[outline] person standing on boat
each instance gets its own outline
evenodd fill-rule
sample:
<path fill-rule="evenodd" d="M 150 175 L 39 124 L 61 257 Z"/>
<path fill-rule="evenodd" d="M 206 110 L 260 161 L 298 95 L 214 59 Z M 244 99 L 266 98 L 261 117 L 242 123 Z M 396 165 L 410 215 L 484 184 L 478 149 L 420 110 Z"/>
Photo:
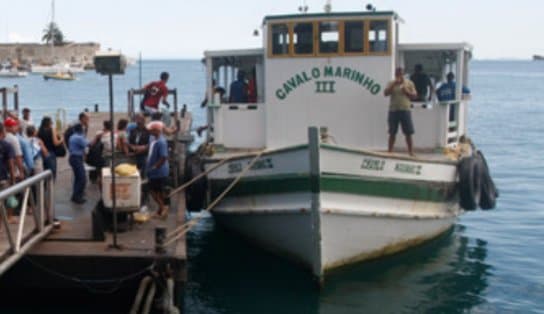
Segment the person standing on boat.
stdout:
<path fill-rule="evenodd" d="M 447 82 L 441 84 L 439 88 L 436 91 L 437 98 L 441 102 L 447 102 L 454 101 L 456 97 L 455 98 L 456 88 L 456 83 L 454 80 L 455 76 L 451 71 L 446 75 Z M 449 121 L 455 121 L 455 106 L 451 104 L 449 112 Z M 463 96 L 469 95 L 470 91 L 467 87 L 463 85 L 462 88 L 462 92 Z"/>
<path fill-rule="evenodd" d="M 168 89 L 166 85 L 169 78 L 169 73 L 163 71 L 160 75 L 160 80 L 152 82 L 148 84 L 143 87 L 144 97 L 141 104 L 141 108 L 144 113 L 151 114 L 159 111 L 159 104 L 162 98 L 162 103 L 169 108 L 170 106 L 167 100 L 168 93 Z"/>
<path fill-rule="evenodd" d="M 229 100 L 230 103 L 248 103 L 248 85 L 245 81 L 245 73 L 243 70 L 239 70 L 237 74 L 237 80 L 231 83 L 230 87 Z"/>
<path fill-rule="evenodd" d="M 83 128 L 81 124 L 75 124 L 73 132 L 69 139 L 68 147 L 70 155 L 69 162 L 74 174 L 73 189 L 71 199 L 71 201 L 77 204 L 81 204 L 85 203 L 84 192 L 86 185 L 86 175 L 84 165 L 85 150 L 90 145 L 84 134 Z"/>
<path fill-rule="evenodd" d="M 390 96 L 390 103 L 388 117 L 389 136 L 388 143 L 388 152 L 392 152 L 394 145 L 397 131 L 399 123 L 405 136 L 409 155 L 413 155 L 413 144 L 412 135 L 415 133 L 411 115 L 411 100 L 417 96 L 417 92 L 412 81 L 404 78 L 404 70 L 401 66 L 395 69 L 395 80 L 388 83 L 388 85 L 384 91 L 384 96 Z"/>
<path fill-rule="evenodd" d="M 150 141 L 149 150 L 146 167 L 149 180 L 149 184 L 151 195 L 155 201 L 159 206 L 156 216 L 163 218 L 167 216 L 168 210 L 165 205 L 165 189 L 169 173 L 168 150 L 168 146 L 165 138 L 163 135 L 163 123 L 159 121 L 153 121 L 148 124 L 147 128 L 152 136 Z"/>
<path fill-rule="evenodd" d="M 432 83 L 429 77 L 423 70 L 423 66 L 420 64 L 416 64 L 414 69 L 414 73 L 410 76 L 410 80 L 414 83 L 417 94 L 417 98 L 413 100 L 423 102 L 427 101 L 431 101 L 434 92 L 434 88 Z"/>

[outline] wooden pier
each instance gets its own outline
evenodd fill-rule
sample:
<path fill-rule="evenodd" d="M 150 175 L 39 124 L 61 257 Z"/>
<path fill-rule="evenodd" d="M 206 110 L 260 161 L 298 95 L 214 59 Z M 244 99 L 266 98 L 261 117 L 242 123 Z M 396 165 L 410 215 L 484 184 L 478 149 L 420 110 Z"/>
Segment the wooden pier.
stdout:
<path fill-rule="evenodd" d="M 86 203 L 79 205 L 70 201 L 73 174 L 68 162 L 68 157 L 58 159 L 58 169 L 54 195 L 54 215 L 61 223 L 60 229 L 55 229 L 42 241 L 34 246 L 18 264 L 0 278 L 0 292 L 3 296 L 32 291 L 45 298 L 50 295 L 63 295 L 63 300 L 69 295 L 80 297 L 91 296 L 97 293 L 101 295 L 101 300 L 108 296 L 115 300 L 120 308 L 128 310 L 134 299 L 140 282 L 144 276 L 152 274 L 159 277 L 169 277 L 175 280 L 175 293 L 178 304 L 182 299 L 182 291 L 186 278 L 187 259 L 185 237 L 181 238 L 161 252 L 156 252 L 155 231 L 157 227 L 164 227 L 169 232 L 185 223 L 185 200 L 183 191 L 172 196 L 170 200 L 169 213 L 167 219 L 151 219 L 142 223 L 134 222 L 129 215 L 119 216 L 117 242 L 121 248 L 112 247 L 112 230 L 106 232 L 103 240 L 96 240 L 96 222 L 93 227 L 92 213 L 101 197 L 98 185 L 88 182 L 86 190 Z M 175 136 L 169 139 L 171 153 L 170 164 L 176 173 L 175 177 L 181 178 L 189 142 L 192 119 L 190 113 L 183 111 L 179 116 L 179 130 Z M 90 139 L 102 128 L 102 122 L 109 119 L 109 113 L 89 113 L 91 122 L 88 134 Z M 115 113 L 115 122 L 128 114 Z M 148 205 L 152 211 L 157 204 L 152 203 Z"/>

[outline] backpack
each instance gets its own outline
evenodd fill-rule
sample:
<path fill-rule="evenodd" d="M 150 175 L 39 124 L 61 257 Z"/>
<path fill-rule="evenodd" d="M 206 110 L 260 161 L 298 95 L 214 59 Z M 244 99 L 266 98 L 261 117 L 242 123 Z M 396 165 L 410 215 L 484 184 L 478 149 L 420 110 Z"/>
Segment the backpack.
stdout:
<path fill-rule="evenodd" d="M 65 131 L 63 135 L 64 143 L 67 149 L 69 148 L 69 141 L 70 137 L 74 134 L 74 126 L 76 125 L 70 125 Z"/>
<path fill-rule="evenodd" d="M 105 165 L 106 164 L 102 154 L 103 152 L 103 144 L 101 141 L 97 141 L 94 145 L 90 146 L 88 153 L 86 157 L 86 163 L 91 166 L 98 168 L 104 167 Z"/>

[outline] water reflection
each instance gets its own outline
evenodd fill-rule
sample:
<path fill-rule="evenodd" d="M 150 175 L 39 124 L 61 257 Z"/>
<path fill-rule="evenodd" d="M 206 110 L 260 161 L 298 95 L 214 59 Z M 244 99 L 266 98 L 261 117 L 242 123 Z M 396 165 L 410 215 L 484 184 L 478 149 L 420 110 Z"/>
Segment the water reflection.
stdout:
<path fill-rule="evenodd" d="M 209 218 L 188 236 L 188 251 L 190 260 L 189 279 L 185 300 L 185 313 L 318 313 L 322 314 L 361 313 L 458 313 L 485 306 L 484 295 L 492 267 L 484 262 L 487 254 L 486 241 L 464 237 L 464 227 L 459 225 L 447 234 L 426 245 L 389 258 L 340 269 L 328 275 L 325 288 L 321 291 L 316 290 L 312 283 L 310 275 L 287 262 L 253 247 L 242 240 L 220 229 L 214 230 L 213 220 Z"/>

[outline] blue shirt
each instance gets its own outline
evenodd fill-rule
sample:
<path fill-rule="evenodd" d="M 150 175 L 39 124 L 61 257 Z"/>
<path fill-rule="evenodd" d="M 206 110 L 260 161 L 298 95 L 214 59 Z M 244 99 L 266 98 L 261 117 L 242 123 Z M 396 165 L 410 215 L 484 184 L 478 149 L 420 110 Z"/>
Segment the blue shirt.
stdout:
<path fill-rule="evenodd" d="M 9 170 L 8 161 L 15 158 L 15 154 L 13 148 L 9 143 L 2 139 L 1 141 L 0 139 L 0 180 L 7 180 L 9 177 Z"/>
<path fill-rule="evenodd" d="M 230 101 L 233 103 L 247 103 L 248 101 L 247 85 L 246 84 L 243 80 L 239 80 L 232 82 L 230 86 Z"/>
<path fill-rule="evenodd" d="M 83 133 L 75 133 L 69 137 L 69 149 L 70 155 L 77 156 L 84 156 L 85 152 L 85 149 L 89 144 L 88 140 L 85 137 Z"/>
<path fill-rule="evenodd" d="M 436 90 L 437 97 L 439 101 L 448 101 L 455 100 L 456 84 L 453 80 L 449 82 L 444 83 Z M 467 87 L 463 86 L 462 89 L 462 93 L 464 94 L 468 94 L 471 92 L 470 91 Z"/>
<path fill-rule="evenodd" d="M 30 170 L 34 168 L 34 158 L 33 149 L 31 144 L 28 139 L 23 136 L 19 134 L 15 135 L 19 141 L 21 148 L 23 159 L 24 165 L 27 170 Z"/>
<path fill-rule="evenodd" d="M 168 152 L 168 148 L 167 143 L 165 138 L 161 135 L 158 139 L 153 138 L 150 143 L 149 153 L 146 166 L 148 178 L 152 179 L 159 178 L 168 177 L 169 173 Z M 166 158 L 165 162 L 158 168 L 153 168 L 156 163 L 163 157 Z"/>

